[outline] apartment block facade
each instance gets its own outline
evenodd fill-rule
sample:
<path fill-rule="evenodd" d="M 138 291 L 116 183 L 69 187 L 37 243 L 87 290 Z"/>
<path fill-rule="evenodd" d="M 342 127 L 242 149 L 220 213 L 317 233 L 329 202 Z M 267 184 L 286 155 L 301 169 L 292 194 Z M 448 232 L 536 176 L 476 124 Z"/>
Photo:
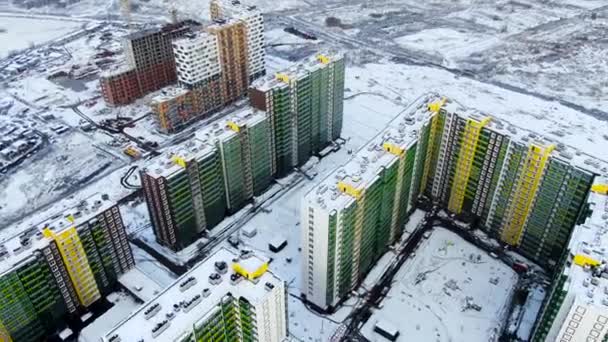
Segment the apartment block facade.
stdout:
<path fill-rule="evenodd" d="M 40 341 L 55 333 L 57 328 L 68 316 L 77 316 L 85 311 L 104 295 L 116 288 L 117 277 L 134 267 L 134 260 L 126 238 L 121 217 L 117 207 L 100 196 L 96 195 L 75 208 L 31 229 L 20 235 L 3 242 L 0 248 L 0 259 L 4 268 L 0 271 L 0 283 L 3 290 L 0 296 L 0 336 L 5 341 Z"/>
<path fill-rule="evenodd" d="M 250 254 L 237 255 L 222 248 L 194 267 L 158 295 L 105 335 L 102 341 L 111 342 L 120 342 L 145 340 L 180 341 L 281 342 L 287 338 L 287 303 L 285 283 L 269 271 L 269 261 Z"/>
<path fill-rule="evenodd" d="M 521 253 L 544 266 L 554 268 L 567 244 L 594 178 L 595 174 L 571 160 L 576 156 L 564 146 L 559 147 L 555 144 L 522 129 L 506 125 L 492 118 L 449 105 L 438 112 L 438 121 L 444 125 L 438 129 L 439 147 L 433 156 L 436 167 L 427 187 L 427 195 L 443 205 L 452 213 L 479 221 L 486 230 L 507 244 L 517 247 Z"/>
<path fill-rule="evenodd" d="M 204 82 L 221 74 L 221 70 L 219 56 L 217 38 L 215 35 L 205 32 L 199 32 L 184 37 L 173 42 L 173 51 L 175 56 L 177 71 L 179 85 L 189 89 L 197 88 Z"/>
<path fill-rule="evenodd" d="M 343 54 L 327 52 L 309 58 L 291 68 L 255 82 L 249 91 L 251 105 L 257 109 L 265 111 L 270 118 L 273 130 L 272 141 L 274 151 L 273 168 L 273 174 L 280 178 L 288 174 L 296 167 L 305 163 L 311 155 L 319 152 L 339 137 L 342 129 L 344 82 L 345 65 Z"/>
<path fill-rule="evenodd" d="M 190 32 L 198 30 L 199 24 L 193 21 L 183 21 L 178 23 L 168 24 L 160 28 L 146 29 L 124 36 L 123 43 L 126 65 L 121 68 L 103 73 L 100 79 L 101 92 L 107 104 L 114 106 L 126 105 L 150 93 L 177 82 L 175 59 L 173 54 L 172 41 Z"/>
<path fill-rule="evenodd" d="M 261 12 L 255 8 L 231 2 L 214 1 L 210 3 L 213 23 L 203 31 L 191 32 L 179 39 L 173 41 L 173 52 L 176 63 L 178 86 L 165 89 L 151 101 L 151 107 L 161 132 L 172 133 L 182 130 L 192 122 L 208 116 L 214 112 L 244 97 L 251 82 L 257 78 L 265 75 L 265 64 L 263 20 Z"/>
<path fill-rule="evenodd" d="M 428 95 L 420 99 L 390 123 L 388 128 L 356 154 L 354 158 L 307 194 L 301 208 L 303 271 L 302 293 L 308 301 L 323 309 L 331 309 L 357 287 L 375 262 L 400 235 L 412 204 L 421 196 L 425 196 L 459 218 L 477 222 L 489 233 L 539 264 L 553 270 L 558 269 L 575 226 L 585 208 L 586 199 L 595 177 L 584 155 L 564 145 L 553 143 L 528 131 L 475 112 L 435 95 Z"/>
<path fill-rule="evenodd" d="M 579 341 L 602 342 L 608 340 L 608 311 L 606 295 L 608 287 L 608 280 L 602 275 L 606 273 L 605 258 L 601 249 L 608 243 L 605 232 L 607 222 L 605 218 L 608 211 L 608 202 L 606 178 L 597 179 L 587 200 L 588 214 L 581 217 L 572 234 L 568 247 L 564 250 L 556 268 L 551 285 L 544 300 L 530 340 L 534 342 L 551 341 Z"/>
<path fill-rule="evenodd" d="M 289 71 L 294 80 L 289 83 L 267 79 L 273 88 L 264 88 L 266 84 L 251 88 L 251 101 L 254 108 L 246 109 L 196 133 L 197 138 L 169 152 L 140 172 L 144 191 L 157 242 L 175 251 L 180 250 L 191 244 L 223 220 L 226 216 L 236 212 L 262 194 L 271 184 L 274 179 L 286 176 L 293 168 L 306 163 L 311 156 L 329 145 L 340 136 L 342 125 L 344 81 L 344 60 L 341 54 L 324 54 L 306 60 Z M 164 114 L 180 117 L 180 110 L 190 105 L 186 93 L 178 88 L 170 98 L 180 98 L 179 102 L 164 101 Z M 280 78 L 285 79 L 285 74 L 279 74 Z"/>
<path fill-rule="evenodd" d="M 196 138 L 162 156 L 141 172 L 145 197 L 152 221 L 157 241 L 175 251 L 182 249 L 195 241 L 223 220 L 226 215 L 236 212 L 263 192 L 271 183 L 271 159 L 272 153 L 270 141 L 271 127 L 264 112 L 244 110 L 222 121 L 197 132 Z"/>
<path fill-rule="evenodd" d="M 404 226 L 421 190 L 419 180 L 428 164 L 426 156 L 431 127 L 432 117 L 437 114 L 426 109 L 427 102 L 441 99 L 437 97 L 424 97 L 390 123 L 388 128 L 382 131 L 357 153 L 353 159 L 330 175 L 306 195 L 302 202 L 301 214 L 302 268 L 302 294 L 307 301 L 322 309 L 331 311 L 358 286 L 376 262 L 402 235 Z"/>
<path fill-rule="evenodd" d="M 229 18 L 239 19 L 245 23 L 246 36 L 247 40 L 247 59 L 249 78 L 249 82 L 253 82 L 256 79 L 265 75 L 265 52 L 264 47 L 265 43 L 264 34 L 264 21 L 262 13 L 256 6 L 245 5 L 239 1 L 229 0 L 213 0 L 210 4 L 210 15 L 212 20 L 225 20 Z"/>

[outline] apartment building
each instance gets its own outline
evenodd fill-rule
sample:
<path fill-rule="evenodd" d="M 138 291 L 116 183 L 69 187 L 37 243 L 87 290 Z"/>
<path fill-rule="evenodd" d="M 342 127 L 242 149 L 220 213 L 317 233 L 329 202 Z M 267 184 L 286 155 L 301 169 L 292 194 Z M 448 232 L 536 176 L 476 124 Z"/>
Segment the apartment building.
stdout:
<path fill-rule="evenodd" d="M 250 101 L 252 106 L 267 113 L 271 120 L 273 132 L 272 141 L 274 151 L 273 172 L 278 179 L 290 173 L 294 168 L 303 164 L 314 154 L 319 152 L 340 136 L 342 127 L 344 83 L 344 74 L 345 68 L 344 57 L 341 53 L 327 52 L 310 57 L 288 69 L 271 76 L 256 81 L 249 90 Z"/>
<path fill-rule="evenodd" d="M 173 51 L 176 58 L 178 86 L 164 88 L 150 103 L 154 117 L 161 131 L 165 133 L 173 133 L 182 130 L 194 121 L 208 116 L 219 109 L 236 101 L 246 95 L 250 80 L 249 76 L 248 45 L 245 22 L 241 19 L 230 18 L 226 19 L 218 19 L 204 31 L 186 34 L 183 38 L 173 41 Z"/>
<path fill-rule="evenodd" d="M 607 226 L 608 202 L 606 178 L 598 179 L 588 199 L 589 216 L 582 218 L 580 223 L 574 230 L 570 241 L 560 260 L 551 285 L 543 304 L 531 338 L 531 342 L 552 341 L 578 341 L 601 342 L 608 340 L 608 281 L 606 277 L 606 258 L 603 250 L 608 243 Z"/>
<path fill-rule="evenodd" d="M 358 286 L 379 258 L 401 237 L 403 228 L 421 189 L 419 181 L 428 165 L 426 156 L 432 121 L 437 114 L 426 105 L 441 100 L 438 96 L 431 95 L 420 99 L 397 117 L 382 131 L 366 145 L 346 164 L 338 169 L 310 191 L 303 199 L 301 211 L 302 271 L 302 295 L 309 302 L 322 309 L 331 311 Z"/>
<path fill-rule="evenodd" d="M 265 113 L 249 109 L 245 109 L 201 130 L 196 133 L 196 138 L 167 152 L 141 171 L 144 193 L 152 221 L 155 234 L 158 242 L 176 251 L 188 246 L 223 220 L 226 215 L 237 211 L 263 192 L 271 182 L 271 166 L 272 152 L 270 143 L 271 127 Z"/>
<path fill-rule="evenodd" d="M 107 71 L 102 74 L 100 80 L 101 91 L 107 104 L 115 106 L 128 104 L 150 93 L 177 82 L 175 59 L 173 54 L 172 41 L 190 32 L 196 31 L 200 28 L 198 23 L 191 21 L 184 21 L 176 23 L 168 24 L 161 27 L 142 30 L 129 34 L 123 38 L 123 45 L 126 63 L 124 67 L 114 70 Z"/>
<path fill-rule="evenodd" d="M 55 333 L 56 329 L 68 318 L 84 312 L 104 295 L 115 289 L 118 277 L 125 272 L 134 267 L 134 260 L 126 236 L 119 209 L 103 195 L 96 195 L 89 198 L 76 207 L 54 216 L 18 236 L 2 242 L 0 246 L 0 285 L 3 290 L 0 294 L 0 336 L 5 341 L 40 341 Z"/>
<path fill-rule="evenodd" d="M 249 84 L 248 62 L 247 58 L 248 44 L 246 33 L 246 26 L 243 21 L 233 18 L 227 19 L 220 19 L 206 29 L 208 32 L 216 36 L 218 47 L 218 52 L 221 68 L 220 86 L 222 97 L 223 105 L 229 104 L 246 95 Z"/>
<path fill-rule="evenodd" d="M 189 89 L 198 88 L 204 83 L 221 75 L 221 69 L 218 48 L 217 36 L 209 33 L 200 31 L 200 32 L 190 34 L 173 42 L 173 50 L 175 57 L 179 85 Z"/>
<path fill-rule="evenodd" d="M 194 267 L 168 287 L 155 298 L 145 304 L 103 337 L 104 342 L 147 341 L 240 341 L 281 342 L 287 338 L 286 284 L 269 270 L 269 261 L 254 255 L 249 252 L 238 255 L 226 249 L 222 248 Z"/>
<path fill-rule="evenodd" d="M 555 266 L 568 242 L 572 229 L 576 222 L 594 178 L 595 174 L 587 168 L 575 151 L 521 128 L 509 125 L 489 116 L 472 111 L 450 101 L 438 113 L 435 143 L 438 147 L 432 156 L 435 167 L 426 187 L 427 195 L 446 207 L 451 212 L 465 218 L 478 219 L 486 230 L 507 244 L 517 247 L 521 253 L 544 266 L 551 267 Z"/>
<path fill-rule="evenodd" d="M 265 43 L 264 34 L 264 22 L 262 13 L 257 7 L 244 4 L 239 1 L 229 0 L 213 0 L 210 4 L 210 15 L 212 20 L 219 20 L 231 18 L 238 19 L 245 23 L 247 43 L 247 60 L 249 76 L 249 82 L 253 82 L 256 79 L 265 75 L 265 52 L 264 47 Z"/>
<path fill-rule="evenodd" d="M 307 194 L 301 208 L 303 268 L 302 293 L 308 301 L 323 309 L 332 309 L 356 287 L 389 245 L 399 237 L 410 207 L 420 195 L 426 196 L 459 218 L 478 222 L 487 232 L 544 267 L 555 270 L 560 264 L 574 227 L 584 211 L 587 196 L 595 177 L 591 157 L 523 129 L 463 107 L 454 102 L 428 94 L 390 123 L 388 128 L 356 154 L 354 158 Z"/>

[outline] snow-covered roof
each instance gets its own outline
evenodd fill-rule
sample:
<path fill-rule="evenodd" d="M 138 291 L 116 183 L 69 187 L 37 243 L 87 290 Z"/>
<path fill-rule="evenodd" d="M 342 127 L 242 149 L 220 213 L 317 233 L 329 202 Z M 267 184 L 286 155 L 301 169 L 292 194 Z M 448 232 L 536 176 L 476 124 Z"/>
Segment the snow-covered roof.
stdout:
<path fill-rule="evenodd" d="M 151 100 L 152 104 L 156 103 L 160 103 L 172 100 L 178 97 L 186 95 L 190 90 L 180 86 L 168 86 L 163 88 L 154 95 Z"/>
<path fill-rule="evenodd" d="M 392 164 L 398 160 L 398 156 L 385 150 L 382 146 L 387 143 L 397 146 L 403 150 L 407 149 L 418 140 L 418 134 L 421 128 L 433 114 L 428 108 L 428 104 L 441 99 L 439 95 L 429 94 L 421 97 L 407 108 L 389 123 L 389 125 L 357 152 L 352 159 L 343 166 L 337 169 L 308 193 L 304 198 L 310 205 L 319 206 L 325 210 L 340 209 L 348 205 L 354 198 L 338 190 L 338 182 L 344 182 L 358 189 L 365 188 L 376 180 L 381 169 Z"/>
<path fill-rule="evenodd" d="M 226 13 L 228 15 L 233 17 L 248 16 L 258 14 L 262 14 L 261 10 L 257 8 L 257 6 L 252 5 L 245 3 L 241 1 L 233 0 L 215 0 L 215 2 L 219 4 Z"/>
<path fill-rule="evenodd" d="M 177 47 L 181 47 L 187 49 L 191 49 L 195 48 L 196 49 L 201 48 L 201 45 L 206 43 L 212 36 L 212 35 L 204 31 L 198 31 L 189 33 L 182 37 L 172 41 L 173 46 Z"/>
<path fill-rule="evenodd" d="M 266 119 L 265 112 L 254 109 L 249 106 L 230 115 L 202 128 L 195 133 L 195 137 L 182 144 L 172 147 L 164 151 L 162 155 L 154 159 L 150 164 L 145 167 L 147 174 L 155 178 L 162 177 L 167 178 L 179 172 L 183 168 L 175 162 L 174 157 L 176 156 L 186 161 L 200 158 L 216 150 L 216 141 L 224 141 L 237 133 L 230 127 L 233 123 L 240 127 L 245 126 L 252 126 Z"/>
<path fill-rule="evenodd" d="M 29 259 L 34 251 L 41 249 L 48 245 L 49 241 L 42 234 L 42 229 L 47 228 L 59 232 L 71 227 L 76 227 L 82 224 L 90 221 L 97 215 L 108 209 L 115 204 L 100 193 L 98 193 L 84 200 L 77 206 L 56 214 L 36 224 L 24 232 L 0 242 L 0 275 L 11 270 L 25 260 Z"/>
<path fill-rule="evenodd" d="M 172 341 L 179 340 L 187 335 L 192 329 L 193 325 L 202 321 L 210 315 L 223 298 L 230 295 L 235 298 L 245 297 L 254 306 L 266 297 L 268 292 L 267 285 L 279 286 L 282 281 L 268 270 L 253 282 L 242 277 L 237 281 L 231 281 L 231 275 L 235 273 L 231 270 L 233 263 L 255 263 L 261 265 L 268 261 L 249 253 L 246 257 L 241 257 L 222 247 L 182 276 L 152 300 L 145 304 L 105 335 L 104 340 L 109 341 L 117 335 L 121 341 L 138 341 L 142 339 L 146 341 Z M 157 337 L 153 336 L 152 329 L 165 320 L 164 330 Z M 174 305 L 191 301 L 197 298 L 187 310 L 181 306 L 179 311 L 174 310 Z M 222 273 L 217 269 L 216 264 L 224 262 L 228 268 L 227 272 Z M 219 275 L 220 279 L 219 284 L 214 285 L 210 283 L 210 275 Z"/>
<path fill-rule="evenodd" d="M 547 135 L 542 135 L 536 132 L 530 130 L 499 119 L 490 114 L 482 113 L 474 109 L 467 108 L 458 102 L 450 99 L 443 107 L 447 112 L 455 113 L 464 118 L 472 118 L 478 120 L 484 117 L 490 117 L 491 119 L 484 128 L 489 129 L 499 134 L 509 137 L 511 141 L 518 142 L 525 145 L 532 143 L 543 146 L 555 145 L 556 148 L 552 151 L 552 157 L 560 159 L 567 163 L 593 173 L 597 173 L 601 170 L 605 172 L 608 171 L 608 165 L 598 160 L 594 157 L 570 146 L 566 145 Z"/>
<path fill-rule="evenodd" d="M 608 302 L 608 279 L 601 276 L 602 272 L 608 272 L 607 264 L 608 262 L 608 196 L 598 193 L 590 192 L 588 200 L 592 210 L 591 214 L 584 223 L 575 227 L 569 243 L 569 249 L 571 257 L 582 256 L 587 257 L 595 261 L 602 263 L 596 273 L 592 272 L 591 268 L 582 266 L 573 261 L 571 265 L 563 272 L 570 277 L 564 286 L 568 289 L 568 292 L 583 297 L 585 302 L 599 306 L 603 306 L 604 301 Z M 608 184 L 608 178 L 604 177 L 598 177 L 595 184 Z M 604 308 L 608 313 L 608 305 Z"/>
<path fill-rule="evenodd" d="M 123 62 L 118 65 L 112 66 L 112 68 L 110 69 L 105 70 L 100 73 L 100 77 L 103 78 L 110 78 L 112 77 L 121 75 L 128 72 L 134 71 L 134 68 L 123 61 Z"/>
<path fill-rule="evenodd" d="M 207 32 L 209 32 L 213 33 L 234 25 L 239 24 L 245 25 L 245 22 L 243 20 L 236 18 L 232 18 L 228 17 L 230 18 L 220 19 L 214 20 L 212 24 L 207 27 Z"/>
<path fill-rule="evenodd" d="M 316 70 L 325 68 L 329 65 L 321 61 L 319 57 L 320 56 L 326 57 L 330 62 L 341 60 L 345 57 L 342 52 L 334 51 L 322 51 L 299 62 L 290 66 L 290 67 L 286 69 L 259 79 L 254 82 L 251 87 L 263 92 L 265 92 L 271 89 L 284 87 L 288 85 L 282 80 L 277 77 L 277 75 L 285 75 L 291 80 L 296 80 L 301 78 Z"/>

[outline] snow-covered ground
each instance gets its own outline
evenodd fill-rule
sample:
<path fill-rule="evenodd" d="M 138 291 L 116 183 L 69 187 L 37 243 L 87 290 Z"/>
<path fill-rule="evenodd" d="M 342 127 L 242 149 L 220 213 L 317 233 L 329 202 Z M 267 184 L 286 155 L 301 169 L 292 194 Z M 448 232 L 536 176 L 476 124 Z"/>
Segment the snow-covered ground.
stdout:
<path fill-rule="evenodd" d="M 0 15 L 0 46 L 3 46 L 0 50 L 0 59 L 6 57 L 9 53 L 14 52 L 58 38 L 78 29 L 81 23 L 71 21 L 44 19 L 22 18 L 13 18 Z M 43 30 L 39 29 L 44 26 Z"/>
<path fill-rule="evenodd" d="M 27 160 L 26 166 L 0 179 L 0 225 L 5 225 L 36 209 L 51 203 L 63 197 L 70 196 L 75 189 L 79 189 L 82 183 L 86 183 L 91 179 L 96 179 L 121 165 L 117 158 L 92 144 L 89 139 L 79 132 L 72 132 L 61 138 L 55 143 L 48 146 Z"/>
<path fill-rule="evenodd" d="M 450 72 L 429 67 L 407 65 L 384 60 L 378 62 L 349 68 L 346 73 L 347 96 L 361 92 L 370 92 L 404 103 L 411 102 L 421 95 L 428 92 L 436 92 L 453 99 L 468 107 L 536 132 L 556 141 L 569 145 L 587 153 L 592 158 L 608 160 L 608 135 L 604 135 L 608 128 L 608 122 L 590 116 L 555 102 L 547 101 L 534 96 L 511 91 L 497 86 L 457 76 Z M 349 117 L 345 114 L 345 132 L 349 130 Z"/>
<path fill-rule="evenodd" d="M 496 341 L 509 311 L 509 305 L 517 279 L 515 272 L 498 260 L 492 258 L 480 249 L 470 244 L 455 234 L 443 228 L 435 228 L 429 239 L 422 242 L 414 255 L 400 268 L 394 280 L 394 284 L 382 304 L 382 308 L 376 310 L 360 331 L 371 341 L 383 342 L 388 340 L 372 331 L 377 321 L 386 322 L 400 330 L 399 341 Z M 474 308 L 477 304 L 480 308 L 479 312 Z"/>
<path fill-rule="evenodd" d="M 118 323 L 130 315 L 129 314 L 137 309 L 141 304 L 136 301 L 130 294 L 122 292 L 113 292 L 105 298 L 114 305 L 109 310 L 85 327 L 81 332 L 78 338 L 78 342 L 98 342 L 103 335 Z"/>

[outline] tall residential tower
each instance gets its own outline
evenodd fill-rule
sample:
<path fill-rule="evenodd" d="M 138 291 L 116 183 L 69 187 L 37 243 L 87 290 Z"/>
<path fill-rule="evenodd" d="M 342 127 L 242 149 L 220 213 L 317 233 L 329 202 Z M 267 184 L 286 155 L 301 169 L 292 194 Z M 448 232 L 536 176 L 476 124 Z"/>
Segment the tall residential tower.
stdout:
<path fill-rule="evenodd" d="M 392 121 L 387 129 L 356 154 L 354 158 L 315 188 L 304 198 L 301 211 L 303 262 L 303 281 L 301 290 L 306 299 L 323 309 L 331 309 L 361 282 L 374 263 L 399 236 L 411 205 L 423 194 L 453 214 L 467 220 L 478 222 L 483 229 L 539 264 L 554 270 L 558 266 L 576 223 L 584 209 L 587 195 L 596 175 L 588 166 L 589 157 L 564 145 L 550 141 L 531 132 L 461 106 L 457 103 L 431 95 L 422 98 Z"/>
<path fill-rule="evenodd" d="M 311 155 L 319 152 L 340 136 L 342 128 L 345 65 L 343 54 L 326 52 L 313 56 L 298 64 L 288 69 L 255 82 L 250 90 L 250 100 L 253 107 L 265 111 L 271 120 L 273 131 L 272 142 L 275 153 L 273 161 L 273 172 L 278 178 L 283 177 L 292 171 L 294 167 L 304 164 Z"/>
<path fill-rule="evenodd" d="M 271 169 L 272 151 L 270 141 L 271 130 L 269 120 L 263 112 L 246 109 L 197 132 L 196 138 L 167 152 L 141 171 L 144 192 L 157 241 L 174 250 L 179 250 L 193 243 L 207 231 L 217 225 L 227 214 L 236 212 L 265 190 L 270 184 L 272 178 Z"/>
<path fill-rule="evenodd" d="M 338 169 L 309 192 L 303 200 L 301 212 L 302 270 L 302 294 L 307 300 L 323 310 L 332 309 L 354 289 L 358 286 L 378 259 L 401 237 L 403 228 L 419 194 L 420 188 L 419 180 L 426 166 L 427 143 L 432 120 L 437 113 L 427 110 L 428 101 L 439 101 L 440 97 L 432 96 L 422 98 L 392 121 L 389 126 L 365 146 L 346 164 Z"/>

